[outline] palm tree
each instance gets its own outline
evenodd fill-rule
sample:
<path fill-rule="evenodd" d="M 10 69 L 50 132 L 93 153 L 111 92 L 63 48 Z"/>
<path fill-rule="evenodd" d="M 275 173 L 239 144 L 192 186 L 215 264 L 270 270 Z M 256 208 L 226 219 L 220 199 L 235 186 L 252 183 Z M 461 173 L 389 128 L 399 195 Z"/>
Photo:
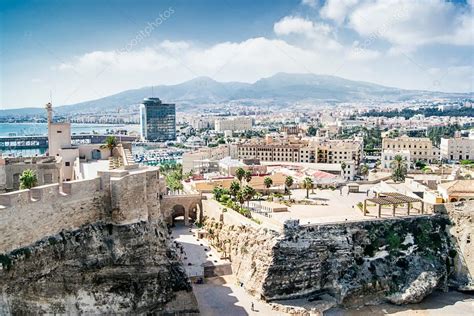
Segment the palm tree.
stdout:
<path fill-rule="evenodd" d="M 242 168 L 238 168 L 235 173 L 237 178 L 241 184 L 243 177 L 244 179 L 245 174 L 245 170 Z"/>
<path fill-rule="evenodd" d="M 341 162 L 341 167 L 344 180 L 345 178 L 345 170 L 347 166 L 347 165 L 345 162 Z"/>
<path fill-rule="evenodd" d="M 242 193 L 243 197 L 246 202 L 247 200 L 247 206 L 249 206 L 249 201 L 255 196 L 256 192 L 256 190 L 252 187 L 248 185 L 247 185 L 243 188 Z"/>
<path fill-rule="evenodd" d="M 309 198 L 309 191 L 313 189 L 313 182 L 311 178 L 307 177 L 303 180 L 303 188 L 306 189 L 306 198 Z"/>
<path fill-rule="evenodd" d="M 107 148 L 110 150 L 110 154 L 112 157 L 113 153 L 113 149 L 118 146 L 117 140 L 115 136 L 107 136 L 105 142 L 105 144 L 101 145 L 101 148 Z"/>
<path fill-rule="evenodd" d="M 238 193 L 240 189 L 240 184 L 239 182 L 234 180 L 234 181 L 231 182 L 230 189 L 230 193 L 235 199 Z"/>
<path fill-rule="evenodd" d="M 243 190 L 239 190 L 236 195 L 236 199 L 240 204 L 241 209 L 245 200 L 245 197 L 243 193 Z"/>
<path fill-rule="evenodd" d="M 391 164 L 392 172 L 392 179 L 396 182 L 403 182 L 407 173 L 407 166 L 405 162 L 403 157 L 400 155 L 396 155 L 393 160 Z"/>
<path fill-rule="evenodd" d="M 252 174 L 251 171 L 247 170 L 248 171 L 245 171 L 244 177 L 247 184 L 249 184 L 252 178 Z"/>
<path fill-rule="evenodd" d="M 36 173 L 32 170 L 31 169 L 28 169 L 24 170 L 19 179 L 20 181 L 20 189 L 29 189 L 37 185 L 37 181 L 38 182 Z"/>
<path fill-rule="evenodd" d="M 268 177 L 265 177 L 264 180 L 264 184 L 267 189 L 267 196 L 268 194 L 268 189 L 272 186 L 273 182 L 272 178 Z"/>
<path fill-rule="evenodd" d="M 368 166 L 364 164 L 363 166 L 362 164 L 360 171 L 361 175 L 365 176 L 363 177 L 367 176 L 369 170 Z"/>
<path fill-rule="evenodd" d="M 285 191 L 288 192 L 289 196 L 290 199 L 291 197 L 291 189 L 290 189 L 294 182 L 293 178 L 291 176 L 287 176 L 285 180 Z"/>

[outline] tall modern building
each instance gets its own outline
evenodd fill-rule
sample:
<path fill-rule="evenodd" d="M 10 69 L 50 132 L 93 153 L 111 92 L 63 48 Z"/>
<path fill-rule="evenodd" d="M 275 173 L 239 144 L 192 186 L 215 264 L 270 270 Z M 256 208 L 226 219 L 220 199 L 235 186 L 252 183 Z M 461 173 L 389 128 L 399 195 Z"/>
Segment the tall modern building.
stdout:
<path fill-rule="evenodd" d="M 149 141 L 156 141 L 158 142 L 176 140 L 176 113 L 175 104 L 163 104 L 159 98 L 145 98 L 140 107 L 141 139 Z"/>

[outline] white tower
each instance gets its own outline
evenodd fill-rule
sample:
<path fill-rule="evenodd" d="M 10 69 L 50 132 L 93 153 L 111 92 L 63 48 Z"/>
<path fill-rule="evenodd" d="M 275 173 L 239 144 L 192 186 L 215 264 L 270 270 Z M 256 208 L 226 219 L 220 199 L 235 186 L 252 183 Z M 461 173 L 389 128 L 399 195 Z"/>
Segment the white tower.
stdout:
<path fill-rule="evenodd" d="M 47 113 L 48 127 L 52 122 L 52 105 L 51 103 L 47 103 L 45 107 L 47 111 Z"/>

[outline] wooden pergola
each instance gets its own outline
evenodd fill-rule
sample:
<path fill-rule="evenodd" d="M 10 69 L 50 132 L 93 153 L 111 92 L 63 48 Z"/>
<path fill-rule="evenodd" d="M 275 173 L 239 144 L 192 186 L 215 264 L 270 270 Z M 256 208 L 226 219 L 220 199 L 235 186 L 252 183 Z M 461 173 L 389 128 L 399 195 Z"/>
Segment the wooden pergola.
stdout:
<path fill-rule="evenodd" d="M 413 203 L 419 202 L 421 204 L 420 213 L 423 214 L 424 212 L 424 204 L 423 200 L 407 196 L 400 193 L 395 193 L 392 192 L 388 193 L 379 193 L 376 198 L 365 199 L 363 207 L 364 217 L 367 213 L 367 201 L 371 202 L 378 205 L 378 215 L 377 217 L 381 218 L 381 210 L 383 205 L 392 205 L 393 208 L 392 215 L 396 217 L 396 211 L 397 205 L 403 204 L 407 204 L 407 215 L 410 215 L 410 211 Z"/>

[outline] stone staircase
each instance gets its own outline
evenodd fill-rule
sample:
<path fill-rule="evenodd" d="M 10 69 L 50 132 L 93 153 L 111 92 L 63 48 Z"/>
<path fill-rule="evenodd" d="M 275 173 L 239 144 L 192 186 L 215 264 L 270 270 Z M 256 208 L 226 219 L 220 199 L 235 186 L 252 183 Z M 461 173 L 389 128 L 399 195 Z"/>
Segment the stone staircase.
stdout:
<path fill-rule="evenodd" d="M 134 164 L 134 160 L 131 152 L 130 149 L 124 149 L 125 156 L 124 159 L 126 161 L 126 165 L 129 165 Z"/>
<path fill-rule="evenodd" d="M 118 169 L 124 165 L 122 160 L 121 157 L 109 157 L 109 170 L 111 170 Z"/>

